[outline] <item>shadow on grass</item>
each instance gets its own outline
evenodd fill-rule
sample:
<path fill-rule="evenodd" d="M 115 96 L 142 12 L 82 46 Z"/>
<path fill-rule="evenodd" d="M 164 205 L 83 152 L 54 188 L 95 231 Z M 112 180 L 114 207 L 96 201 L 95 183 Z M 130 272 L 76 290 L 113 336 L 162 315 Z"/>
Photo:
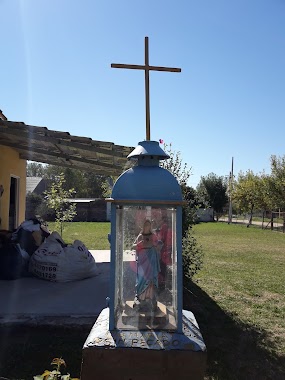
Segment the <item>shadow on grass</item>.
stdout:
<path fill-rule="evenodd" d="M 251 326 L 239 322 L 232 316 L 227 314 L 196 284 L 190 282 L 184 285 L 184 308 L 193 312 L 198 322 L 207 347 L 207 380 L 285 380 L 285 357 L 276 355 L 276 348 L 270 340 L 268 334 Z M 92 326 L 70 328 L 57 326 L 13 327 L 0 327 L 0 376 L 12 379 L 32 379 L 34 375 L 42 374 L 45 369 L 51 369 L 50 362 L 55 357 L 62 357 L 67 362 L 67 371 L 74 377 L 79 377 L 82 357 L 82 348 Z"/>
<path fill-rule="evenodd" d="M 198 286 L 192 282 L 186 282 L 184 289 L 184 309 L 191 310 L 194 314 L 198 322 L 207 347 L 207 368 L 206 379 L 227 380 L 285 380 L 285 357 L 276 355 L 276 348 L 270 340 L 267 332 L 256 329 L 251 326 L 238 322 L 234 317 L 227 314 Z"/>
<path fill-rule="evenodd" d="M 57 326 L 36 326 L 30 327 L 16 326 L 6 327 L 0 326 L 0 378 L 3 377 L 11 379 L 32 379 L 34 375 L 39 375 L 43 373 L 45 369 L 52 370 L 50 364 L 53 358 L 58 357 L 62 357 L 66 362 L 67 366 L 66 370 L 73 377 L 79 377 L 80 373 L 82 356 L 82 348 L 92 326 L 68 328 Z"/>

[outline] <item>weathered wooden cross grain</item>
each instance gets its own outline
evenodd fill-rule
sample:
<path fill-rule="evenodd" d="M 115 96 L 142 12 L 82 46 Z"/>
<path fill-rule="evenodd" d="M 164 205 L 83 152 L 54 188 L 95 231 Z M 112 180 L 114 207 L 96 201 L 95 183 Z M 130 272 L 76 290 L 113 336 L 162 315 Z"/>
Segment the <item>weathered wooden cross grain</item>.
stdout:
<path fill-rule="evenodd" d="M 149 71 L 156 71 L 177 72 L 181 72 L 181 68 L 162 67 L 158 66 L 150 66 L 149 63 L 149 54 L 148 41 L 148 37 L 145 37 L 145 65 L 122 64 L 111 64 L 112 69 L 113 68 L 118 68 L 129 69 L 144 70 L 145 72 L 145 93 L 146 115 L 146 140 L 150 140 L 150 105 L 149 84 Z"/>

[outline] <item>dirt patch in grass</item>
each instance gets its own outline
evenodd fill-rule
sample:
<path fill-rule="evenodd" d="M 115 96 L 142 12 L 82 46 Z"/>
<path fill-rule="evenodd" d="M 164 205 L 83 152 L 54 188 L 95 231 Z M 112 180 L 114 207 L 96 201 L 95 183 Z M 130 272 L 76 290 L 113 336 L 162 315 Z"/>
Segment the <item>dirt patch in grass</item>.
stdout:
<path fill-rule="evenodd" d="M 264 301 L 270 301 L 274 300 L 283 303 L 284 306 L 285 304 L 285 303 L 283 299 L 280 294 L 267 291 L 265 291 L 262 293 L 261 300 Z"/>

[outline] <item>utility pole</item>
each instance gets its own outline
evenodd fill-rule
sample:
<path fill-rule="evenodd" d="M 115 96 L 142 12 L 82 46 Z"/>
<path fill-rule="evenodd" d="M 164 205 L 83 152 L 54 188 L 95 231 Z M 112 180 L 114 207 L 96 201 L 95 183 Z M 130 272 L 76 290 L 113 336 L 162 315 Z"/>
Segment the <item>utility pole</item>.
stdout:
<path fill-rule="evenodd" d="M 234 159 L 232 156 L 232 161 L 231 170 L 229 178 L 229 207 L 228 220 L 228 224 L 232 223 L 232 195 L 233 177 L 233 165 Z"/>

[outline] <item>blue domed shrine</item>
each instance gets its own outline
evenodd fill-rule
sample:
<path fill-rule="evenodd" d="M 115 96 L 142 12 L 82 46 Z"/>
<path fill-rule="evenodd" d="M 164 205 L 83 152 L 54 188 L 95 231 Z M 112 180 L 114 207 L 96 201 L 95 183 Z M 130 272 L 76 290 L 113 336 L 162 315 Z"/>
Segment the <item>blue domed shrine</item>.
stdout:
<path fill-rule="evenodd" d="M 206 348 L 196 320 L 192 312 L 183 309 L 182 262 L 182 211 L 183 201 L 181 188 L 176 178 L 167 170 L 159 166 L 161 161 L 169 158 L 157 142 L 150 139 L 149 87 L 149 70 L 180 72 L 181 69 L 150 66 L 148 60 L 148 38 L 145 37 L 145 65 L 133 65 L 111 64 L 115 68 L 145 70 L 146 108 L 146 140 L 140 142 L 127 158 L 135 164 L 123 173 L 114 184 L 111 196 L 108 200 L 111 204 L 111 231 L 109 238 L 111 249 L 110 288 L 106 307 L 99 316 L 84 345 L 81 380 L 106 379 L 159 380 L 182 379 L 203 380 L 206 367 Z"/>

